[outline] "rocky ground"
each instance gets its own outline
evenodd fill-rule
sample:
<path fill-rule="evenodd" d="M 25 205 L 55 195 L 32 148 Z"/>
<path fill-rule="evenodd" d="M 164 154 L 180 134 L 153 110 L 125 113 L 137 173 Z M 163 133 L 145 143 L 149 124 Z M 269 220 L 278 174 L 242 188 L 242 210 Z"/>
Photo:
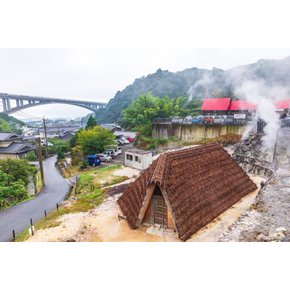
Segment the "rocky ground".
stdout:
<path fill-rule="evenodd" d="M 266 185 L 257 196 L 255 201 L 251 208 L 244 213 L 223 235 L 218 241 L 254 241 L 252 242 L 261 241 L 265 242 L 272 241 L 290 241 L 290 169 L 290 164 L 286 162 L 288 158 L 286 153 L 287 151 L 284 147 L 288 147 L 289 142 L 285 142 L 285 136 L 280 136 L 277 145 L 277 160 L 276 169 L 273 176 L 268 181 Z"/>

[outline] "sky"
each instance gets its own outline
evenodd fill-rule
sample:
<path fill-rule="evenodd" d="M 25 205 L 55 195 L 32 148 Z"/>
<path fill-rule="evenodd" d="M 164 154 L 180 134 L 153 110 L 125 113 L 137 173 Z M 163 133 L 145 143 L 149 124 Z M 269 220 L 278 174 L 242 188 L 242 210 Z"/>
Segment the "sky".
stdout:
<path fill-rule="evenodd" d="M 118 90 L 122 90 L 136 79 L 154 72 L 159 68 L 174 72 L 193 67 L 212 69 L 214 67 L 226 69 L 255 62 L 260 59 L 279 59 L 290 55 L 290 48 L 277 49 L 273 48 L 261 49 L 244 48 L 240 49 L 228 48 L 169 48 L 130 48 L 66 49 L 28 49 L 7 49 L 1 48 L 0 53 L 0 92 L 7 93 L 40 96 L 108 102 Z M 74 118 L 83 116 L 91 112 L 79 107 L 56 104 L 40 106 L 24 110 L 13 115 L 22 119 L 31 119 L 35 117 L 58 118 Z"/>

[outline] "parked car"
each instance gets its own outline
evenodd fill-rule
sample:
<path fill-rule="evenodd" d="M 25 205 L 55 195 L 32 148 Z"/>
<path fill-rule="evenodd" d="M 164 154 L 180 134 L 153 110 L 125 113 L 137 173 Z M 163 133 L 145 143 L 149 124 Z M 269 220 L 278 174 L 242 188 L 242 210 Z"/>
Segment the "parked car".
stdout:
<path fill-rule="evenodd" d="M 87 158 L 87 162 L 89 165 L 90 166 L 97 166 L 101 164 L 101 160 L 99 155 L 97 154 L 93 155 L 88 155 Z"/>
<path fill-rule="evenodd" d="M 108 149 L 104 151 L 103 154 L 110 156 L 113 158 L 115 158 L 118 154 L 112 149 Z"/>
<path fill-rule="evenodd" d="M 118 144 L 121 145 L 121 146 L 127 144 L 121 139 L 117 139 Z"/>
<path fill-rule="evenodd" d="M 232 115 L 228 115 L 225 120 L 225 123 L 228 124 L 233 124 L 234 122 L 234 116 Z"/>
<path fill-rule="evenodd" d="M 126 143 L 124 144 L 129 144 L 130 143 L 125 137 L 121 137 L 123 138 L 119 138 L 124 142 Z"/>
<path fill-rule="evenodd" d="M 201 116 L 196 116 L 198 117 L 194 117 L 191 119 L 191 123 L 194 124 L 202 124 L 203 122 L 203 117 Z"/>
<path fill-rule="evenodd" d="M 220 115 L 216 115 L 215 117 L 214 115 L 213 122 L 215 124 L 224 124 L 225 123 L 225 119 L 224 116 Z"/>
<path fill-rule="evenodd" d="M 107 154 L 107 152 L 109 152 L 111 156 L 114 155 L 115 158 L 116 156 L 121 154 L 122 152 L 121 148 L 120 147 L 116 147 L 114 148 L 110 148 L 106 149 L 104 153 Z M 112 153 L 110 152 L 113 152 L 113 154 Z"/>
<path fill-rule="evenodd" d="M 130 137 L 124 137 L 131 143 L 135 142 L 134 141 L 134 138 Z"/>
<path fill-rule="evenodd" d="M 289 116 L 285 117 L 285 118 L 281 120 L 281 123 L 282 127 L 286 127 L 290 126 L 290 117 Z"/>
<path fill-rule="evenodd" d="M 189 124 L 193 123 L 192 122 L 193 117 L 192 116 L 188 116 L 183 119 L 183 123 Z"/>
<path fill-rule="evenodd" d="M 207 124 L 212 124 L 213 122 L 213 117 L 211 116 L 204 116 L 203 118 L 203 122 Z"/>
<path fill-rule="evenodd" d="M 106 162 L 107 163 L 112 161 L 112 157 L 108 155 L 104 154 L 98 154 L 100 158 L 101 162 Z"/>

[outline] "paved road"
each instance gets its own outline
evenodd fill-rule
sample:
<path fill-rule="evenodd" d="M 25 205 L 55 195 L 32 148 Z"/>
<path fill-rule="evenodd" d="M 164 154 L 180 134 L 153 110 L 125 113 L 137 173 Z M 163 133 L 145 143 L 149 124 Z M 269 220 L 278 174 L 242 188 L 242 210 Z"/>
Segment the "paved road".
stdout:
<path fill-rule="evenodd" d="M 61 176 L 57 170 L 54 165 L 56 161 L 56 157 L 51 157 L 44 161 L 45 186 L 41 192 L 32 200 L 27 201 L 19 204 L 0 212 L 0 242 L 10 241 L 12 238 L 12 234 L 13 228 L 18 234 L 30 225 L 30 217 L 35 222 L 40 219 L 44 216 L 44 210 L 49 212 L 56 208 L 56 203 L 63 201 L 70 188 L 66 180 Z"/>

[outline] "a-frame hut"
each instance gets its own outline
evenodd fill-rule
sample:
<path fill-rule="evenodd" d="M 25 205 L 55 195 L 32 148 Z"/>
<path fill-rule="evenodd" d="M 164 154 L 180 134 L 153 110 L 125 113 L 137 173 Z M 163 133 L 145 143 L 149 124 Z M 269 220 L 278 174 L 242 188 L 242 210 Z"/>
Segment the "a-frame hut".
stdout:
<path fill-rule="evenodd" d="M 243 170 L 219 144 L 209 144 L 203 146 L 170 152 L 162 154 L 148 169 L 144 170 L 138 178 L 130 184 L 118 201 L 118 203 L 127 221 L 132 229 L 138 228 L 142 223 L 157 224 L 165 228 L 170 228 L 176 230 L 180 239 L 184 241 L 188 239 L 195 233 L 237 202 L 246 195 L 254 191 L 257 187 Z"/>

